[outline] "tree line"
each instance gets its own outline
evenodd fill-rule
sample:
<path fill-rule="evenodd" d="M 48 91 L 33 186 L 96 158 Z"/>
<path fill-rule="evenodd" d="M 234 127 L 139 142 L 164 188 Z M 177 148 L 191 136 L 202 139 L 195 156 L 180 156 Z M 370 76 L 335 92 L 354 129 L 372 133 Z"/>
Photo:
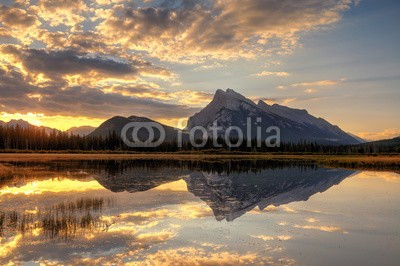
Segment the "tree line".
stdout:
<path fill-rule="evenodd" d="M 45 129 L 33 126 L 23 127 L 17 125 L 15 126 L 0 126 L 0 150 L 4 151 L 13 150 L 42 151 L 124 151 L 151 152 L 167 152 L 192 151 L 217 152 L 214 146 L 212 139 L 208 139 L 203 147 L 199 148 L 195 148 L 188 142 L 184 142 L 181 148 L 176 141 L 166 142 L 159 146 L 154 148 L 133 148 L 126 146 L 118 134 L 114 131 L 109 133 L 107 137 L 97 136 L 81 136 L 55 130 L 49 133 L 45 131 Z M 223 146 L 217 151 L 243 152 L 271 152 L 294 153 L 342 154 L 365 154 L 388 153 L 400 153 L 399 145 L 391 147 L 378 145 L 374 143 L 369 143 L 357 145 L 326 145 L 313 142 L 287 143 L 281 143 L 280 147 L 271 148 L 264 144 L 257 148 L 257 141 L 253 140 L 249 148 L 246 140 L 238 147 L 232 148 L 227 146 L 226 142 L 221 139 L 217 141 Z M 231 142 L 235 144 L 237 140 L 232 139 Z"/>

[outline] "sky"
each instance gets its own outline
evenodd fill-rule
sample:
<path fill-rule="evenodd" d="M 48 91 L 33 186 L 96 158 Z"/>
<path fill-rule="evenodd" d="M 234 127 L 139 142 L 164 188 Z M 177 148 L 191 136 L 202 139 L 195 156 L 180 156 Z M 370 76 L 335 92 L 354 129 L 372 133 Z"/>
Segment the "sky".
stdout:
<path fill-rule="evenodd" d="M 400 136 L 400 54 L 397 47 L 400 40 L 400 2 L 393 0 L 324 0 L 215 0 L 144 0 L 140 1 L 106 0 L 89 1 L 75 0 L 0 0 L 0 120 L 23 119 L 31 123 L 65 130 L 71 127 L 86 125 L 97 126 L 103 121 L 116 115 L 129 116 L 144 116 L 169 125 L 178 126 L 178 121 L 188 118 L 208 103 L 216 90 L 230 88 L 250 98 L 307 110 L 313 115 L 323 118 L 347 131 L 367 139 L 382 139 Z"/>

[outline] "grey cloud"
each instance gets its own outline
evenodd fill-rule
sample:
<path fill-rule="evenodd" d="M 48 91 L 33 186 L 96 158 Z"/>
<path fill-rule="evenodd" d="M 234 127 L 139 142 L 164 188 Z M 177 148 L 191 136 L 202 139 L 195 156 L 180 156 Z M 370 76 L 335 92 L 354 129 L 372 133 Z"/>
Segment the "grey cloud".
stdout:
<path fill-rule="evenodd" d="M 137 115 L 149 117 L 155 119 L 188 117 L 199 109 L 182 105 L 169 104 L 149 99 L 143 99 L 117 94 L 107 94 L 98 88 L 83 86 L 68 87 L 61 89 L 56 83 L 45 87 L 38 87 L 30 85 L 24 78 L 23 75 L 17 72 L 8 73 L 0 70 L 0 105 L 5 105 L 0 110 L 10 113 L 26 113 L 30 112 L 43 113 L 47 115 L 82 116 L 101 118 L 107 118 L 117 115 L 125 115 L 123 116 Z M 29 98 L 27 94 L 40 94 L 42 99 L 33 98 Z M 139 86 L 138 91 L 143 90 Z"/>
<path fill-rule="evenodd" d="M 32 86 L 25 82 L 24 77 L 20 72 L 14 70 L 6 71 L 0 68 L 0 85 L 1 91 L 0 89 L 1 98 L 6 98 L 15 97 L 17 98 L 21 96 L 30 93 L 32 93 L 37 89 L 33 86 Z"/>
<path fill-rule="evenodd" d="M 71 34 L 68 39 L 69 43 L 70 46 L 76 48 L 81 49 L 85 51 L 96 51 L 103 50 L 107 49 L 107 45 L 101 40 L 102 38 L 100 35 L 94 32 L 85 32 L 83 33 L 79 33 Z"/>
<path fill-rule="evenodd" d="M 143 61 L 138 59 L 132 58 L 127 59 L 96 54 L 93 55 L 85 52 L 80 52 L 76 50 L 54 50 L 50 51 L 42 49 L 27 49 L 21 48 L 11 45 L 5 45 L 0 47 L 0 51 L 6 54 L 13 55 L 24 67 L 30 74 L 37 74 L 42 73 L 54 81 L 62 82 L 64 75 L 74 75 L 78 74 L 83 75 L 94 74 L 97 78 L 112 77 L 116 78 L 123 77 L 132 79 L 136 78 L 142 73 L 151 73 L 162 76 L 168 76 L 172 75 L 167 69 L 154 66 L 149 62 Z"/>
<path fill-rule="evenodd" d="M 32 49 L 22 50 L 18 50 L 14 48 L 9 49 L 5 48 L 4 51 L 12 54 L 17 57 L 28 70 L 34 72 L 45 73 L 50 76 L 55 77 L 59 75 L 68 74 L 86 73 L 90 71 L 97 71 L 102 74 L 117 75 L 137 74 L 137 69 L 126 62 L 118 62 L 114 60 L 103 58 L 99 56 L 95 57 L 90 57 L 86 54 L 79 54 L 72 50 L 60 51 L 49 51 Z"/>
<path fill-rule="evenodd" d="M 28 14 L 28 12 L 22 9 L 14 7 L 10 7 L 2 5 L 0 5 L 0 17 L 2 24 L 8 27 L 29 27 L 34 25 L 39 22 L 38 21 L 37 19 L 34 15 Z"/>

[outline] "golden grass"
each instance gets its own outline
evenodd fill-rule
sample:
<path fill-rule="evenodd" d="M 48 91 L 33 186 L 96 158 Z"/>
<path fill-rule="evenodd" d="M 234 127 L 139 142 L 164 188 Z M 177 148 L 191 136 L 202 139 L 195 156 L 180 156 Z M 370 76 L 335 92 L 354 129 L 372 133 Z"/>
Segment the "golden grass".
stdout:
<path fill-rule="evenodd" d="M 400 169 L 400 155 L 376 155 L 372 156 L 364 155 L 314 155 L 310 154 L 304 155 L 266 154 L 251 153 L 241 154 L 213 154 L 191 153 L 186 154 L 178 153 L 149 153 L 127 154 L 28 154 L 6 153 L 0 155 L 0 162 L 36 161 L 60 161 L 83 160 L 171 160 L 209 161 L 240 160 L 261 160 L 294 161 L 310 161 L 325 166 L 362 169 L 371 168 L 382 169 L 380 168 L 396 169 Z"/>

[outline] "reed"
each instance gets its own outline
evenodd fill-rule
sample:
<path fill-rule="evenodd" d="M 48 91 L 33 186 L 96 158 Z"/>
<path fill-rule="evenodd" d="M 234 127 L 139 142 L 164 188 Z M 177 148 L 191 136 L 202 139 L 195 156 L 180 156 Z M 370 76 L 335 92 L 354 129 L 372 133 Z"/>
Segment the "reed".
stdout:
<path fill-rule="evenodd" d="M 91 230 L 103 230 L 109 226 L 101 221 L 102 210 L 106 207 L 111 207 L 113 204 L 113 200 L 109 198 L 98 197 L 96 198 L 80 198 L 74 201 L 64 202 L 39 210 L 35 213 L 11 211 L 5 212 L 0 212 L 0 236 L 4 235 L 6 231 L 13 233 L 20 233 L 24 235 L 31 233 L 34 229 L 38 229 L 45 238 L 52 239 L 58 239 L 67 241 L 75 238 L 79 235 Z"/>

